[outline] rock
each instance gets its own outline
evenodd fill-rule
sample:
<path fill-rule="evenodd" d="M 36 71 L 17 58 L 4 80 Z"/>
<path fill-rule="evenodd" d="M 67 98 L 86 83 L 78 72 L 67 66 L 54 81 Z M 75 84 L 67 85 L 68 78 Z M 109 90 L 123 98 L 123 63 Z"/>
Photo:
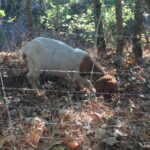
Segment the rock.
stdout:
<path fill-rule="evenodd" d="M 150 67 L 148 67 L 148 68 L 143 70 L 142 75 L 144 77 L 150 79 Z"/>
<path fill-rule="evenodd" d="M 116 139 L 116 137 L 110 137 L 103 139 L 102 143 L 103 142 L 107 144 L 107 145 L 112 146 L 118 142 Z"/>
<path fill-rule="evenodd" d="M 106 129 L 101 128 L 97 128 L 95 132 L 95 138 L 98 139 L 102 139 L 106 138 L 107 133 L 106 135 Z"/>

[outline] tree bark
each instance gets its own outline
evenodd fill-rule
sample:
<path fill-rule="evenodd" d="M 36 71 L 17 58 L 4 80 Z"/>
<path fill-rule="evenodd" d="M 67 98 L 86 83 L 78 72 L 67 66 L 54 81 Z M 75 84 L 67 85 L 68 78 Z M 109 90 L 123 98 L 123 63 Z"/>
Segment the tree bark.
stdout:
<path fill-rule="evenodd" d="M 133 44 L 133 52 L 136 59 L 137 60 L 140 58 L 142 58 L 143 53 L 142 55 L 141 39 L 142 22 L 143 20 L 143 0 L 137 0 L 136 3 L 135 8 L 135 12 L 134 16 L 135 20 L 134 28 L 134 32 L 132 40 Z"/>
<path fill-rule="evenodd" d="M 150 14 L 150 0 L 145 0 L 146 3 L 148 7 L 149 11 Z"/>
<path fill-rule="evenodd" d="M 121 0 L 116 0 L 116 17 L 117 31 L 117 40 L 116 53 L 119 55 L 121 55 L 123 51 L 123 22 L 122 13 L 122 9 Z"/>
<path fill-rule="evenodd" d="M 40 15 L 42 15 L 45 11 L 45 5 L 43 0 L 39 0 L 40 10 Z"/>
<path fill-rule="evenodd" d="M 28 19 L 29 33 L 29 40 L 32 40 L 33 39 L 34 29 L 34 24 L 32 10 L 32 6 L 30 5 L 32 5 L 31 1 L 33 0 L 26 0 L 26 12 Z"/>
<path fill-rule="evenodd" d="M 101 8 L 101 4 L 99 0 L 93 0 L 94 12 L 95 20 L 96 36 L 96 47 L 99 54 L 101 50 L 102 51 L 106 51 L 106 45 L 104 37 L 103 24 L 102 17 Z"/>

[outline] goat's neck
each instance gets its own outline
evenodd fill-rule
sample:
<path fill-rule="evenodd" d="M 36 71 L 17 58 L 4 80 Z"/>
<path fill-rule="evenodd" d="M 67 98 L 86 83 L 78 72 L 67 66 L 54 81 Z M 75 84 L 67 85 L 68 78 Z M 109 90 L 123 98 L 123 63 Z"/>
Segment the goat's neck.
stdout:
<path fill-rule="evenodd" d="M 100 78 L 101 77 L 105 75 L 106 74 L 105 72 L 100 65 L 97 64 L 91 57 L 87 56 L 85 56 L 80 65 L 80 70 L 79 68 L 80 72 L 80 75 L 83 77 L 87 77 L 93 81 L 91 82 L 94 82 Z"/>

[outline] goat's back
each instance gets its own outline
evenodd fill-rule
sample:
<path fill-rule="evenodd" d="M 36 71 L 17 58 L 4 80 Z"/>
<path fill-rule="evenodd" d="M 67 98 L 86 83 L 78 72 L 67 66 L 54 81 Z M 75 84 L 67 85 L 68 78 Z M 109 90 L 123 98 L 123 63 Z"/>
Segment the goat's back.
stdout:
<path fill-rule="evenodd" d="M 66 70 L 75 71 L 79 71 L 79 67 L 81 62 L 85 56 L 87 54 L 84 51 L 76 48 L 73 48 L 60 41 L 59 41 L 52 39 L 40 37 L 34 39 L 22 48 L 22 52 L 29 58 L 27 59 L 32 59 L 33 64 L 35 65 L 35 69 L 47 70 L 63 70 L 68 71 Z M 52 71 L 51 74 L 53 74 Z"/>

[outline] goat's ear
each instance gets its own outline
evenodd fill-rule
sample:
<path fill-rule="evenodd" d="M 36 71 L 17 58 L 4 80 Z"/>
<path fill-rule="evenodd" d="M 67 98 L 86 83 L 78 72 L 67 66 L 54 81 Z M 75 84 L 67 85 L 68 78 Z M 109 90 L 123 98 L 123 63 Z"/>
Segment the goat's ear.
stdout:
<path fill-rule="evenodd" d="M 99 79 L 97 80 L 109 81 L 115 79 L 114 77 L 108 74 L 105 75 Z"/>
<path fill-rule="evenodd" d="M 117 82 L 113 76 L 109 75 L 106 75 L 102 77 L 96 81 L 94 85 L 96 89 L 96 91 L 99 95 L 100 94 L 102 93 L 104 97 L 104 99 L 108 99 L 107 100 L 111 99 L 112 95 L 112 93 L 117 93 L 118 91 Z"/>
<path fill-rule="evenodd" d="M 94 83 L 94 87 L 95 87 L 97 93 L 99 94 L 104 93 L 105 83 L 104 84 L 105 81 L 100 78 L 101 79 L 99 79 Z"/>
<path fill-rule="evenodd" d="M 108 75 L 104 75 L 104 76 L 98 79 L 94 84 L 94 85 L 97 90 L 97 92 L 104 92 L 106 90 L 106 86 L 107 82 L 111 81 L 112 77 L 113 76 Z"/>

